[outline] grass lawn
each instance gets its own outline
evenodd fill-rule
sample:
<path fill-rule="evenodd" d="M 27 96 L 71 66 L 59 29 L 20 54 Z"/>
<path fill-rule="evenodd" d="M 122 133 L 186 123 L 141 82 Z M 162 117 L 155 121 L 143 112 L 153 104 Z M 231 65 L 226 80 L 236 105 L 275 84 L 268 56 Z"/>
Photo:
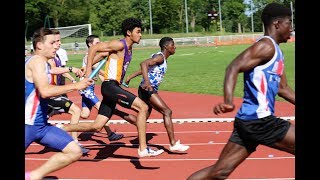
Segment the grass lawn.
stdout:
<path fill-rule="evenodd" d="M 192 93 L 203 94 L 223 95 L 223 83 L 226 66 L 241 52 L 250 45 L 234 45 L 232 46 L 225 46 L 213 47 L 197 46 L 187 47 L 177 46 L 176 53 L 168 58 L 168 68 L 164 80 L 161 84 L 159 90 L 168 91 Z M 280 45 L 285 57 L 285 67 L 288 83 L 294 90 L 295 86 L 295 42 L 285 43 Z M 134 48 L 133 53 L 133 58 L 131 62 L 126 75 L 128 75 L 140 68 L 139 63 L 150 57 L 151 54 L 157 52 L 161 49 L 156 47 L 154 48 L 148 48 L 142 49 Z M 71 54 L 69 56 L 68 66 L 81 67 L 83 54 Z M 243 93 L 242 91 L 243 87 L 243 75 L 239 73 L 238 82 L 235 89 L 234 97 L 242 97 Z M 137 87 L 142 77 L 139 76 L 131 80 L 130 87 Z M 97 83 L 100 84 L 99 80 Z"/>

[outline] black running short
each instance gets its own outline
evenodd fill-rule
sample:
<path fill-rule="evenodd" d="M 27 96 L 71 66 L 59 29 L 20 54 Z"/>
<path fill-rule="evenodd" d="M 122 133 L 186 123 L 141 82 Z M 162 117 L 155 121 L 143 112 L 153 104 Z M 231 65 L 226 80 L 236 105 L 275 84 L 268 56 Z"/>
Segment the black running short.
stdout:
<path fill-rule="evenodd" d="M 73 103 L 66 95 L 62 95 L 58 96 L 52 97 L 48 99 L 48 107 L 49 105 L 48 111 L 48 115 L 51 116 L 55 114 L 66 113 L 68 113 L 70 108 Z"/>
<path fill-rule="evenodd" d="M 148 91 L 144 89 L 140 86 L 139 85 L 138 92 L 139 98 L 143 100 L 144 102 L 148 102 L 152 94 L 156 94 L 158 93 L 154 90 L 152 91 Z"/>
<path fill-rule="evenodd" d="M 125 90 L 121 87 L 117 81 L 113 80 L 106 80 L 102 83 L 101 87 L 101 91 L 103 98 L 99 109 L 98 114 L 111 118 L 112 115 L 115 109 L 116 105 L 117 104 L 128 109 L 131 109 L 132 104 L 135 99 L 137 96 L 130 92 Z"/>
<path fill-rule="evenodd" d="M 270 146 L 277 142 L 282 140 L 288 132 L 290 126 L 290 122 L 280 118 L 271 115 L 266 117 L 258 119 L 252 120 L 242 120 L 235 117 L 234 125 L 234 129 L 231 136 L 229 140 L 230 141 L 245 147 L 250 152 L 254 152 L 259 144 Z"/>

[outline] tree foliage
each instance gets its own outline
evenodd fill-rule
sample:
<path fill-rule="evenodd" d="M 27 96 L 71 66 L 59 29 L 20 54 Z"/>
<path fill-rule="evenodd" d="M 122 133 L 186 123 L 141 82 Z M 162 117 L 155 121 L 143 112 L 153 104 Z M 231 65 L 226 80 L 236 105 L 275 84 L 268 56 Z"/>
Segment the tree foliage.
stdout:
<path fill-rule="evenodd" d="M 92 25 L 93 33 L 100 35 L 117 35 L 121 34 L 121 23 L 125 18 L 134 17 L 141 19 L 144 26 L 143 29 L 145 33 L 150 33 L 151 21 L 152 20 L 153 33 L 181 33 L 186 32 L 186 25 L 193 32 L 200 32 L 204 30 L 213 32 L 218 30 L 217 26 L 220 22 L 220 17 L 210 20 L 207 15 L 209 11 L 219 12 L 219 0 L 25 0 L 25 19 L 28 31 L 26 36 L 30 37 L 33 31 L 37 28 L 44 26 L 46 17 L 52 27 L 59 27 L 70 26 L 90 23 Z M 246 32 L 251 31 L 250 0 L 220 0 L 221 6 L 221 16 L 223 29 L 227 32 L 239 32 L 239 27 Z M 291 1 L 294 7 L 296 1 L 284 0 L 252 0 L 254 7 L 252 10 L 253 14 L 254 28 L 255 32 L 262 32 L 262 24 L 260 19 L 261 11 L 266 4 L 272 2 L 277 2 L 282 3 L 290 8 Z M 151 16 L 149 6 L 149 1 L 151 4 Z M 185 6 L 187 2 L 187 13 Z"/>

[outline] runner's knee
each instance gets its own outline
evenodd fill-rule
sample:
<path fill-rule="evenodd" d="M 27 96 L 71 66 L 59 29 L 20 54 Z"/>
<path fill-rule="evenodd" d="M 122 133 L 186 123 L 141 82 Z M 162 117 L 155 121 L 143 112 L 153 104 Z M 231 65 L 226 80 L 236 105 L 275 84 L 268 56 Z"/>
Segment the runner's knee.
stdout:
<path fill-rule="evenodd" d="M 173 116 L 172 115 L 172 110 L 169 108 L 165 108 L 163 111 L 163 115 L 169 117 Z"/>
<path fill-rule="evenodd" d="M 81 113 L 81 118 L 87 119 L 89 116 L 90 115 L 90 111 L 84 110 L 82 110 Z"/>
<path fill-rule="evenodd" d="M 207 178 L 212 179 L 223 180 L 228 178 L 231 173 L 234 169 L 232 166 L 228 166 L 223 168 L 217 169 L 215 169 L 216 168 L 214 165 L 213 169 L 214 167 L 215 170 L 214 170 L 209 173 L 209 177 Z"/>
<path fill-rule="evenodd" d="M 65 149 L 64 148 L 63 153 L 67 155 L 68 159 L 72 161 L 75 161 L 81 158 L 82 157 L 82 153 L 81 149 L 78 144 L 74 141 L 70 143 L 69 143 Z"/>
<path fill-rule="evenodd" d="M 70 158 L 73 160 L 71 161 L 76 161 L 81 158 L 83 153 L 82 152 L 80 147 L 70 155 Z"/>
<path fill-rule="evenodd" d="M 81 114 L 81 109 L 77 106 L 73 104 L 72 105 L 69 110 L 69 113 L 73 115 L 77 114 Z"/>
<path fill-rule="evenodd" d="M 140 103 L 138 107 L 140 109 L 137 111 L 141 112 L 148 113 L 148 105 L 145 103 Z"/>
<path fill-rule="evenodd" d="M 105 124 L 93 124 L 92 126 L 92 130 L 96 132 L 99 132 L 103 129 L 104 125 Z"/>

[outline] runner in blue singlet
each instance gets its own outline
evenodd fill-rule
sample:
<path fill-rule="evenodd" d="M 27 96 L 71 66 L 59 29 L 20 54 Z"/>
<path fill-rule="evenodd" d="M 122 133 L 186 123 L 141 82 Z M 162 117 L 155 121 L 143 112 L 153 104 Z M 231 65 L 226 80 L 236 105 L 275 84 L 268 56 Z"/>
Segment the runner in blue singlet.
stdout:
<path fill-rule="evenodd" d="M 262 145 L 293 154 L 295 154 L 295 125 L 274 115 L 275 109 L 275 97 L 278 95 L 293 104 L 295 104 L 295 92 L 288 86 L 284 66 L 284 57 L 279 45 L 281 43 L 286 43 L 290 36 L 292 31 L 291 20 L 291 10 L 283 5 L 276 3 L 270 3 L 263 9 L 261 17 L 264 24 L 264 36 L 258 39 L 256 42 L 241 53 L 230 63 L 226 70 L 224 85 L 224 102 L 219 104 L 214 107 L 214 113 L 218 115 L 222 113 L 232 112 L 235 108 L 233 101 L 233 92 L 235 88 L 237 78 L 239 73 L 243 73 L 244 81 L 244 91 L 243 102 L 235 117 L 234 125 L 234 129 L 229 140 L 223 149 L 217 162 L 213 165 L 202 169 L 192 174 L 187 180 L 210 179 L 227 179 L 230 174 L 248 157 L 255 151 L 258 145 Z"/>
<path fill-rule="evenodd" d="M 33 33 L 33 44 L 35 48 L 34 55 L 25 60 L 25 150 L 34 142 L 43 145 L 43 146 L 53 148 L 59 151 L 48 159 L 44 164 L 33 170 L 25 173 L 25 180 L 36 179 L 40 179 L 53 172 L 63 168 L 78 160 L 83 155 L 79 146 L 68 133 L 48 123 L 47 115 L 48 103 L 48 98 L 76 90 L 81 90 L 92 84 L 92 80 L 87 78 L 80 82 L 74 84 L 59 86 L 51 85 L 52 80 L 48 63 L 49 59 L 54 58 L 56 52 L 58 48 L 54 33 L 51 29 L 40 28 Z"/>

